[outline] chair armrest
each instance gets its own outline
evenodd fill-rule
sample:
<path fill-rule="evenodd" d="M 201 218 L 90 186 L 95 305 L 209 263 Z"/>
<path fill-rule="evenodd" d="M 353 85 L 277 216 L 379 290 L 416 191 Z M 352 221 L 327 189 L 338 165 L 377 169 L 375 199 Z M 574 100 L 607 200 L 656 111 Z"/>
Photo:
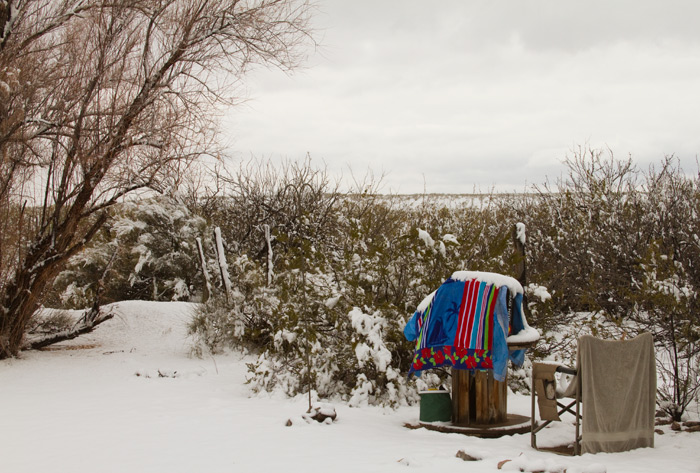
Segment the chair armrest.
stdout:
<path fill-rule="evenodd" d="M 577 370 L 573 368 L 565 366 L 558 366 L 556 369 L 557 372 L 562 373 L 569 375 L 575 375 L 577 374 Z"/>

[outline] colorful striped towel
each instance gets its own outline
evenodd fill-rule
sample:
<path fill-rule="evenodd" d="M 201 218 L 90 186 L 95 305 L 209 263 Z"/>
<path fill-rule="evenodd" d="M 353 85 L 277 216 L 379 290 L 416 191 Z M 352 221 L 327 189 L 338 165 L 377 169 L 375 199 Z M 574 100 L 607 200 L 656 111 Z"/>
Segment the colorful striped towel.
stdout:
<path fill-rule="evenodd" d="M 506 339 L 508 335 L 509 317 L 507 305 L 508 287 L 504 285 L 499 287 L 491 281 L 474 278 L 464 280 L 450 278 L 434 293 L 423 302 L 405 328 L 404 333 L 408 340 L 416 340 L 415 354 L 409 373 L 442 366 L 452 366 L 458 369 L 477 370 L 487 370 L 494 369 L 496 379 L 504 380 L 508 354 Z"/>

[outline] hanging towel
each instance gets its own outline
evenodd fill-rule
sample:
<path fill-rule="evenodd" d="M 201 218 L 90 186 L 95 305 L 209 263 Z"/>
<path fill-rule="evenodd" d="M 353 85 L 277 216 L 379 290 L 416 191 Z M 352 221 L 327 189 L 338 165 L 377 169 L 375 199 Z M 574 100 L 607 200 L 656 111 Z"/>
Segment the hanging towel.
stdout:
<path fill-rule="evenodd" d="M 651 333 L 644 333 L 632 339 L 608 341 L 586 335 L 579 338 L 578 345 L 578 367 L 582 392 L 583 414 L 582 447 L 583 453 L 618 452 L 637 448 L 654 446 L 654 417 L 656 398 L 656 373 L 653 340 Z"/>

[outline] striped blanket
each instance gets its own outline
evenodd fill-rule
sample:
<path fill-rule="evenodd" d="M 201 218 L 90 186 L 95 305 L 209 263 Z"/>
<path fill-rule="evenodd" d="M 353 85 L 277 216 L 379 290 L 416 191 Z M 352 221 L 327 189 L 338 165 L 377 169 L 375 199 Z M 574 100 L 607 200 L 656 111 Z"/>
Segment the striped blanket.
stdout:
<path fill-rule="evenodd" d="M 477 279 L 471 279 L 464 281 L 450 278 L 430 297 L 421 305 L 403 330 L 407 340 L 416 340 L 415 353 L 409 373 L 442 366 L 452 366 L 458 369 L 477 370 L 494 370 L 495 377 L 504 379 L 508 355 L 506 339 L 508 335 L 509 319 L 507 304 L 508 288 Z"/>

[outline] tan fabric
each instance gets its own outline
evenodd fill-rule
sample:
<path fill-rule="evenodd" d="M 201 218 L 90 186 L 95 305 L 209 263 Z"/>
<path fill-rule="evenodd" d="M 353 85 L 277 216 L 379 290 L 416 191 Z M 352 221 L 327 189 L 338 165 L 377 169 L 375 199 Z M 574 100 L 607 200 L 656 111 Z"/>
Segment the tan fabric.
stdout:
<path fill-rule="evenodd" d="M 556 398 L 556 387 L 555 372 L 557 368 L 556 364 L 533 363 L 533 377 L 537 399 L 540 417 L 542 420 L 559 421 L 558 408 Z"/>
<path fill-rule="evenodd" d="M 578 381 L 579 377 L 577 372 L 577 374 L 573 376 L 566 375 L 570 378 L 568 385 L 559 393 L 558 392 L 558 397 L 563 398 L 576 398 L 576 391 L 578 388 Z"/>
<path fill-rule="evenodd" d="M 654 419 L 656 388 L 656 374 L 653 341 L 651 334 L 645 333 L 633 339 L 617 341 L 601 340 L 591 336 L 580 336 L 578 343 L 578 368 L 582 390 L 583 417 L 582 446 L 583 453 L 611 452 L 624 451 L 642 447 L 654 447 Z"/>

